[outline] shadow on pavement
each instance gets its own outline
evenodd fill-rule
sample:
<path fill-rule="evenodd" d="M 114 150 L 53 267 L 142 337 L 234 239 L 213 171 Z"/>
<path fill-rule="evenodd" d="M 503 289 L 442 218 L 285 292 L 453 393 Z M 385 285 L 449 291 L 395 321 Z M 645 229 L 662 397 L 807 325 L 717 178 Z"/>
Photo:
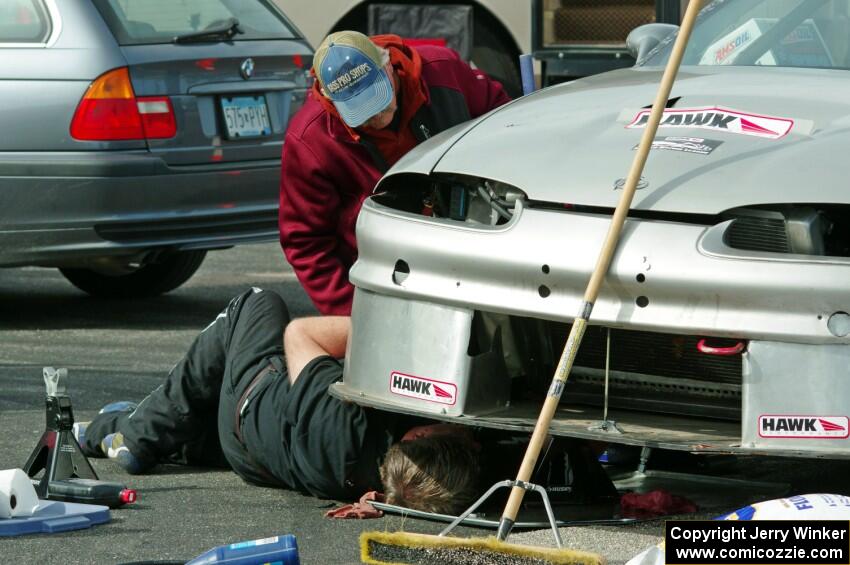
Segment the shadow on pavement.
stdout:
<path fill-rule="evenodd" d="M 229 299 L 250 287 L 245 284 L 216 288 L 211 292 L 203 293 L 191 288 L 152 298 L 119 300 L 94 298 L 83 294 L 75 295 L 73 290 L 61 294 L 47 291 L 43 293 L 17 292 L 0 287 L 0 330 L 9 329 L 19 330 L 82 329 L 151 329 L 162 330 L 201 329 L 225 307 Z M 292 296 L 300 291 L 297 281 L 280 284 L 264 284 L 263 288 L 274 290 L 283 296 Z M 311 315 L 309 304 L 295 302 L 292 309 L 296 315 Z"/>

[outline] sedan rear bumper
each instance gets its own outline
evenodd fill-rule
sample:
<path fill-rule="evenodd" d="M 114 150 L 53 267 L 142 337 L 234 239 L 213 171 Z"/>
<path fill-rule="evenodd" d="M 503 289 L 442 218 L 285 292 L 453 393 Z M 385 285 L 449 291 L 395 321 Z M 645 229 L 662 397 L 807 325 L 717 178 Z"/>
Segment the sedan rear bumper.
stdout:
<path fill-rule="evenodd" d="M 151 250 L 213 249 L 249 242 L 275 241 L 278 237 L 277 218 L 280 160 L 170 167 L 160 158 L 145 153 L 122 153 L 68 153 L 62 154 L 0 153 L 0 188 L 5 208 L 0 225 L 0 266 L 36 265 L 51 266 L 74 266 L 87 259 L 109 256 L 133 256 Z"/>

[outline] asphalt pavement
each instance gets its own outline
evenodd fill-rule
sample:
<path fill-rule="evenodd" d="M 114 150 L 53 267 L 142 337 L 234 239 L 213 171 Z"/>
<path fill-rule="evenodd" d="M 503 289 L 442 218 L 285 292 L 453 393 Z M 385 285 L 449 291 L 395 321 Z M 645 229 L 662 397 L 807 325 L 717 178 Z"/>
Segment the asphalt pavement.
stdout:
<path fill-rule="evenodd" d="M 0 469 L 22 467 L 45 427 L 43 366 L 68 367 L 70 392 L 76 421 L 89 420 L 103 404 L 116 400 L 139 400 L 158 385 L 199 331 L 225 307 L 230 298 L 252 286 L 275 290 L 284 297 L 294 317 L 316 314 L 276 244 L 247 246 L 210 253 L 201 269 L 186 285 L 164 296 L 136 301 L 101 300 L 89 297 L 68 284 L 57 270 L 36 268 L 0 269 Z M 88 530 L 59 534 L 0 538 L 0 564 L 114 564 L 145 560 L 188 560 L 217 545 L 290 533 L 296 535 L 302 563 L 359 563 L 358 536 L 362 530 L 404 528 L 430 532 L 428 523 L 418 529 L 414 522 L 396 517 L 369 521 L 331 521 L 322 516 L 335 502 L 307 497 L 294 492 L 247 485 L 230 471 L 161 465 L 156 474 L 131 478 L 107 460 L 90 460 L 101 479 L 122 482 L 139 491 L 139 502 L 111 512 L 112 522 Z"/>
<path fill-rule="evenodd" d="M 215 317 L 233 296 L 253 285 L 274 290 L 282 294 L 295 317 L 315 313 L 275 244 L 242 247 L 211 253 L 198 273 L 186 285 L 167 295 L 146 300 L 124 301 L 94 299 L 73 288 L 56 270 L 32 268 L 0 269 L 0 470 L 22 466 L 44 429 L 44 390 L 42 366 L 68 367 L 70 392 L 77 421 L 89 420 L 103 404 L 116 400 L 139 400 L 156 387 L 199 330 Z M 187 560 L 216 545 L 289 533 L 297 536 L 302 564 L 359 563 L 357 538 L 362 530 L 404 530 L 437 533 L 438 524 L 395 516 L 365 521 L 326 520 L 322 514 L 337 503 L 304 496 L 294 492 L 248 486 L 230 471 L 164 466 L 155 474 L 138 477 L 127 476 L 107 460 L 91 460 L 101 479 L 123 482 L 139 491 L 139 503 L 111 512 L 111 523 L 76 532 L 0 539 L 0 563 L 77 564 L 117 564 L 146 560 Z M 727 460 L 710 471 L 716 474 L 790 484 L 792 493 L 828 491 L 850 494 L 848 462 L 816 462 L 781 460 Z M 659 540 L 664 522 L 657 520 L 626 526 L 588 526 L 561 529 L 569 546 L 604 553 L 611 563 L 620 563 Z M 760 496 L 753 493 L 730 500 L 714 499 L 702 515 L 709 516 Z M 518 533 L 512 541 L 552 545 L 550 531 Z M 461 534 L 487 535 L 487 530 L 462 530 Z"/>

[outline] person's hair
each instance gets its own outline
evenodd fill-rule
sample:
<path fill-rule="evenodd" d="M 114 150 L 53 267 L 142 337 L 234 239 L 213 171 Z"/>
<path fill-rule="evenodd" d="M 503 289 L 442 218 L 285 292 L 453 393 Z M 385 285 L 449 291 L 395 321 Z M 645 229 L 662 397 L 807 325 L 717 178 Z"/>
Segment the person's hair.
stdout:
<path fill-rule="evenodd" d="M 380 474 L 387 502 L 398 506 L 435 513 L 456 514 L 467 508 L 478 494 L 478 483 L 479 471 L 478 454 L 468 441 L 453 436 L 432 436 L 394 444 L 390 447 L 380 468 Z"/>

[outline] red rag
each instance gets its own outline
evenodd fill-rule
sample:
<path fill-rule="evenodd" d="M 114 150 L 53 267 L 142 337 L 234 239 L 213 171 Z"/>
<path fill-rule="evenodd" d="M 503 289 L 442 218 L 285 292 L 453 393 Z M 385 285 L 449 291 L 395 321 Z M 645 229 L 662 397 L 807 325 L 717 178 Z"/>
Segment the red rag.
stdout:
<path fill-rule="evenodd" d="M 674 495 L 664 490 L 657 490 L 646 493 L 626 493 L 621 498 L 621 511 L 624 517 L 632 517 L 645 518 L 668 515 L 691 513 L 698 511 L 696 504 L 684 497 Z"/>
<path fill-rule="evenodd" d="M 371 501 L 384 502 L 385 498 L 383 494 L 376 491 L 370 491 L 363 495 L 358 502 L 327 511 L 324 517 L 342 519 L 368 519 L 383 517 L 383 512 L 379 510 L 370 504 Z"/>

